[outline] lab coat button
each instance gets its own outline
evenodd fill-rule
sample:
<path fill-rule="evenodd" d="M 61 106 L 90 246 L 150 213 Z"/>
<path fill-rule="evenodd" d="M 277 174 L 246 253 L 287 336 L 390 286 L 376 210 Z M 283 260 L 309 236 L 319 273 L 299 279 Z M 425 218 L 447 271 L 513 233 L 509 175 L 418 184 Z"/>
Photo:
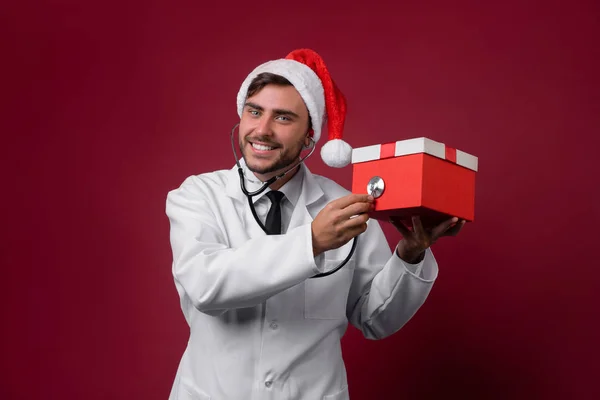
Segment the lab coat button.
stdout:
<path fill-rule="evenodd" d="M 266 387 L 269 388 L 271 387 L 272 383 L 272 381 L 266 381 L 265 384 Z"/>
<path fill-rule="evenodd" d="M 270 325 L 270 327 L 273 331 L 274 330 L 278 329 L 278 324 L 276 322 L 272 322 Z"/>

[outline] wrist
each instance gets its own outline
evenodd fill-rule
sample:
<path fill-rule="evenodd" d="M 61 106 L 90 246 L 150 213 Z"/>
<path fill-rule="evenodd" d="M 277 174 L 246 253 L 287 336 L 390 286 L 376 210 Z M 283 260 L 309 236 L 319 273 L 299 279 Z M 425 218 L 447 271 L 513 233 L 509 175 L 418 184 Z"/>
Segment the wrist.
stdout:
<path fill-rule="evenodd" d="M 319 256 L 323 252 L 319 247 L 316 242 L 315 238 L 315 234 L 314 227 L 313 223 L 311 223 L 311 239 L 312 243 L 313 255 L 315 257 Z"/>
<path fill-rule="evenodd" d="M 322 252 L 317 249 L 313 243 L 313 256 L 315 257 L 319 256 Z"/>
<path fill-rule="evenodd" d="M 425 254 L 425 250 L 415 249 L 410 249 L 401 241 L 396 247 L 395 253 L 397 257 L 398 257 L 403 261 L 410 264 L 417 264 L 423 261 Z"/>

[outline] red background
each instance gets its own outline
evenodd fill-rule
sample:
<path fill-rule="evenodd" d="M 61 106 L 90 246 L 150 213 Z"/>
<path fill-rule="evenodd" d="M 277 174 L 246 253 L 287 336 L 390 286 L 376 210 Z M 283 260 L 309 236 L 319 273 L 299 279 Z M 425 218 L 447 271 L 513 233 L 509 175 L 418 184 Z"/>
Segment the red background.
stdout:
<path fill-rule="evenodd" d="M 526 398 L 563 399 L 598 399 L 598 292 L 600 274 L 596 248 L 599 230 L 598 137 L 600 130 L 600 88 L 599 3 L 595 1 L 531 2 L 401 2 L 387 6 L 361 2 L 334 6 L 322 1 L 295 3 L 124 1 L 65 1 L 3 4 L 0 19 L 2 44 L 1 193 L 2 337 L 0 344 L 0 399 L 166 399 L 188 334 L 170 273 L 171 258 L 164 205 L 166 193 L 189 175 L 232 166 L 228 133 L 236 122 L 235 95 L 244 77 L 255 65 L 301 46 L 318 50 L 350 102 L 345 137 L 355 147 L 425 135 L 480 157 L 475 220 L 460 236 L 434 245 L 442 273 L 428 301 L 414 319 L 394 337 L 378 342 L 366 341 L 352 328 L 343 341 L 352 399 Z M 350 187 L 352 169 L 331 170 L 315 155 L 308 164 L 315 171 Z M 386 224 L 390 244 L 400 236 Z"/>

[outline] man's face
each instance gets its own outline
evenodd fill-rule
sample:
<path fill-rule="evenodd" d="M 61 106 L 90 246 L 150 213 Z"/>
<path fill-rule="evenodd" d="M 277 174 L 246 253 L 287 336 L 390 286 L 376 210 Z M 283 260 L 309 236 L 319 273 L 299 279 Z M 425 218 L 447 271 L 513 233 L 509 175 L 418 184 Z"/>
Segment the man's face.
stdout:
<path fill-rule="evenodd" d="M 293 86 L 282 86 L 270 84 L 247 99 L 242 114 L 239 130 L 239 144 L 248 168 L 260 178 L 265 180 L 282 172 L 298 160 L 304 144 L 309 144 L 307 137 L 309 122 L 309 116 L 308 111 L 300 95 Z"/>

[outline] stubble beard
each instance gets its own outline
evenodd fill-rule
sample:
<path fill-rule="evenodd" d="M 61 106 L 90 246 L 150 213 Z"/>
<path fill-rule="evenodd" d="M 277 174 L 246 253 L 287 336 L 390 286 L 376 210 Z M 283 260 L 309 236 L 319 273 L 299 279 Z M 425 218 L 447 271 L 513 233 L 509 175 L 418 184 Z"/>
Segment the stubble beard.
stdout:
<path fill-rule="evenodd" d="M 280 152 L 278 158 L 274 161 L 272 165 L 261 168 L 254 166 L 249 163 L 244 149 L 244 145 L 240 139 L 239 147 L 243 157 L 246 163 L 247 168 L 254 173 L 263 175 L 272 173 L 283 169 L 292 165 L 299 160 L 302 149 L 302 144 L 301 142 L 297 152 L 293 152 L 293 148 L 283 152 Z M 248 142 L 244 142 L 250 146 L 252 145 Z"/>

